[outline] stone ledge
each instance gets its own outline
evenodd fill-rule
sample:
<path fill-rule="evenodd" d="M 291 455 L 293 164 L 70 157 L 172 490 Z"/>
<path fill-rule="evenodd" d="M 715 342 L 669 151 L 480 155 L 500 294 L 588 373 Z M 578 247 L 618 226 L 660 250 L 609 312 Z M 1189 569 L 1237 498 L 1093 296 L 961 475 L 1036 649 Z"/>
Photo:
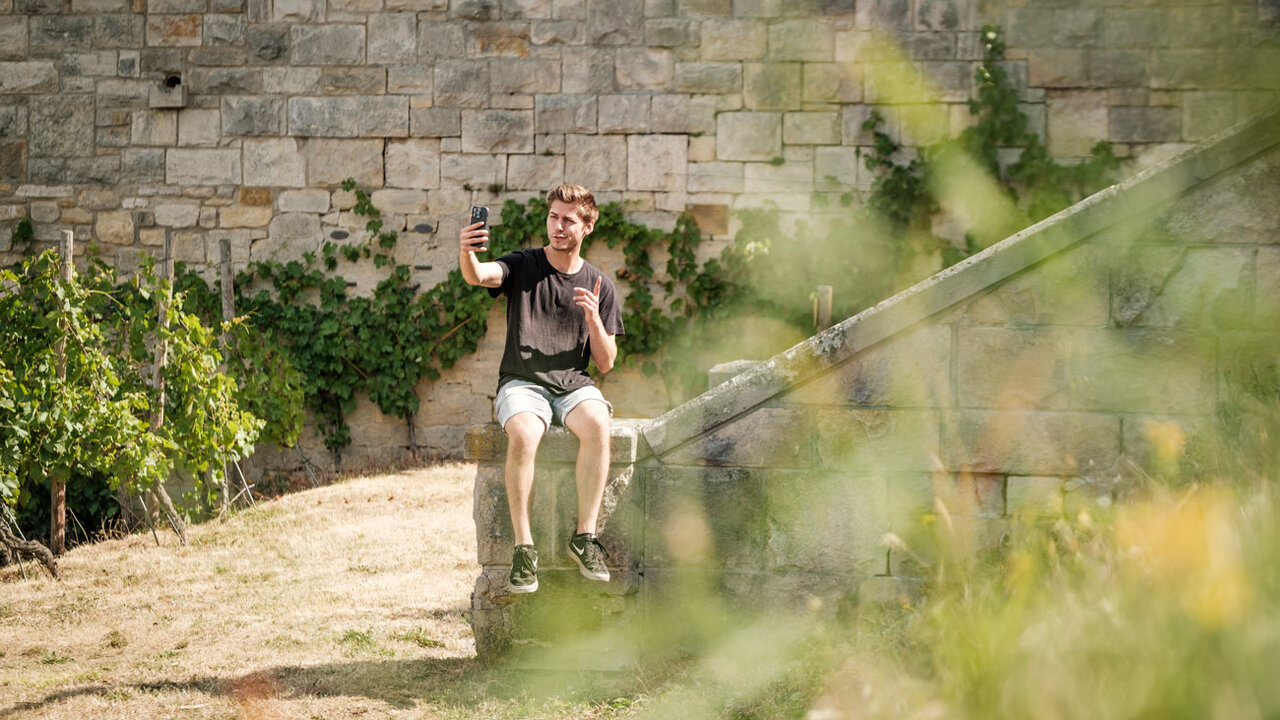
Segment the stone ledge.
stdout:
<path fill-rule="evenodd" d="M 631 464 L 647 457 L 650 453 L 643 439 L 643 427 L 650 421 L 639 419 L 619 419 L 612 422 L 611 464 Z M 502 462 L 506 457 L 507 440 L 505 432 L 495 422 L 472 426 L 467 432 L 464 447 L 464 457 L 468 460 L 483 462 Z M 544 436 L 537 455 L 538 461 L 572 463 L 576 461 L 578 446 L 577 438 L 563 426 L 552 426 Z"/>

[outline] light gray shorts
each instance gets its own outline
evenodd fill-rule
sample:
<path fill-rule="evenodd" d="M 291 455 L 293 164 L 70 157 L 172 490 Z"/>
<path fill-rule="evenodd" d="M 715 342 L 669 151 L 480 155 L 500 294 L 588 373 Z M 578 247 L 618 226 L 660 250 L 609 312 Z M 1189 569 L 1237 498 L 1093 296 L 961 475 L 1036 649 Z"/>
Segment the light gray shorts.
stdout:
<path fill-rule="evenodd" d="M 543 386 L 524 380 L 515 379 L 505 382 L 499 389 L 494 402 L 500 426 L 504 428 L 511 417 L 521 412 L 531 412 L 543 421 L 544 428 L 549 428 L 552 422 L 563 424 L 564 418 L 581 402 L 589 400 L 597 400 L 605 404 L 611 417 L 613 412 L 613 407 L 595 386 L 582 387 L 562 395 L 556 395 Z"/>

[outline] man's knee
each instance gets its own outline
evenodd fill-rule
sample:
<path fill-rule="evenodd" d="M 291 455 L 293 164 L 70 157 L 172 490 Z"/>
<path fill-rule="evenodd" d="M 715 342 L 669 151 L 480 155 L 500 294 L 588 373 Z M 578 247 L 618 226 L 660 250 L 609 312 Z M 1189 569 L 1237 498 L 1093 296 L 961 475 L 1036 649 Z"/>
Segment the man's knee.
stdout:
<path fill-rule="evenodd" d="M 512 416 L 507 422 L 504 429 L 508 437 L 508 447 L 510 452 L 526 452 L 536 450 L 545 429 L 542 420 L 533 413 L 522 412 Z"/>
<path fill-rule="evenodd" d="M 584 443 L 608 444 L 611 431 L 611 419 L 608 406 L 604 402 L 595 400 L 584 400 L 571 411 L 565 425 Z"/>

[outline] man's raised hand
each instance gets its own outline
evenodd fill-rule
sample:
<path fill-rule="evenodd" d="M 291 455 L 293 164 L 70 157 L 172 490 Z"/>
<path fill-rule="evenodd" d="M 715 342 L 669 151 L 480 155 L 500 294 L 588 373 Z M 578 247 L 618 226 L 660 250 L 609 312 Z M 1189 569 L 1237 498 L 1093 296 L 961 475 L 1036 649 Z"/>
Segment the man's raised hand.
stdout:
<path fill-rule="evenodd" d="M 599 294 L 603 277 L 597 277 L 593 291 L 589 291 L 585 288 L 579 287 L 574 287 L 575 295 L 575 303 L 584 309 L 588 319 L 591 320 L 599 318 Z"/>
<path fill-rule="evenodd" d="M 484 222 L 477 222 L 462 228 L 460 232 L 460 249 L 464 252 L 469 252 L 473 253 L 486 251 L 489 237 L 489 232 Z"/>

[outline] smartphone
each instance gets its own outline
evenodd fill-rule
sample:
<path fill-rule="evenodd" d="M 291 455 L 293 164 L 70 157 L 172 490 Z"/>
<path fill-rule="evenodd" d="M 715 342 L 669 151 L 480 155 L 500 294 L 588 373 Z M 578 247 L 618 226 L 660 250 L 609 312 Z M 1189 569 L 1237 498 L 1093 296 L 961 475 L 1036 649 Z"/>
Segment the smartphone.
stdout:
<path fill-rule="evenodd" d="M 489 213 L 489 209 L 484 206 L 473 206 L 471 212 L 471 219 L 469 224 L 474 224 L 478 222 L 484 223 L 486 228 Z"/>

